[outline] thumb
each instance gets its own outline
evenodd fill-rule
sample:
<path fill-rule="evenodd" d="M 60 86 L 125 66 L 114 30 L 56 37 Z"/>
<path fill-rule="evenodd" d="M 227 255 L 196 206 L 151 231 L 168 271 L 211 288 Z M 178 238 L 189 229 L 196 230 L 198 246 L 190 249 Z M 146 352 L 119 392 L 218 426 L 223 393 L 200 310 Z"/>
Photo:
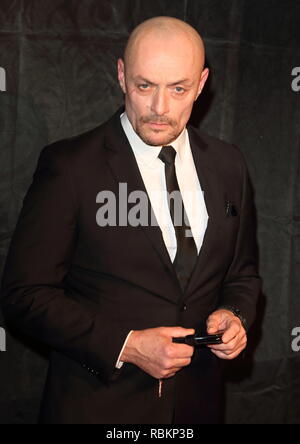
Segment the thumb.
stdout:
<path fill-rule="evenodd" d="M 209 318 L 207 322 L 207 333 L 210 334 L 214 334 L 218 332 L 219 330 L 219 322 L 218 324 L 217 319 L 211 318 Z"/>
<path fill-rule="evenodd" d="M 180 327 L 173 327 L 171 333 L 172 337 L 178 338 L 179 337 L 184 337 L 186 336 L 195 334 L 195 330 L 193 329 L 187 329 Z"/>

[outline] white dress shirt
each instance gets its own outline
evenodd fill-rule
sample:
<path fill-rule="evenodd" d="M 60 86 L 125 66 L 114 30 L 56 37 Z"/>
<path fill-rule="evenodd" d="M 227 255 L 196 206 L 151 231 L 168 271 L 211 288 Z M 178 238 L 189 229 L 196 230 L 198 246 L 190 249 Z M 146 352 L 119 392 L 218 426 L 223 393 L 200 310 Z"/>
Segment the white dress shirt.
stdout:
<path fill-rule="evenodd" d="M 150 146 L 143 142 L 143 141 L 134 130 L 125 111 L 121 116 L 121 124 L 135 156 L 136 160 L 158 224 L 161 230 L 164 242 L 172 262 L 174 262 L 177 249 L 177 243 L 175 231 L 172 221 L 168 204 L 167 191 L 165 172 L 165 165 L 158 157 L 163 146 Z M 202 245 L 208 222 L 208 215 L 204 198 L 196 170 L 193 158 L 187 129 L 185 128 L 178 138 L 171 144 L 177 153 L 175 161 L 176 174 L 186 213 L 191 227 L 191 231 L 199 253 Z M 126 340 L 119 356 L 120 357 L 132 332 L 130 332 Z M 122 362 L 118 359 L 117 364 L 117 368 L 122 368 Z"/>

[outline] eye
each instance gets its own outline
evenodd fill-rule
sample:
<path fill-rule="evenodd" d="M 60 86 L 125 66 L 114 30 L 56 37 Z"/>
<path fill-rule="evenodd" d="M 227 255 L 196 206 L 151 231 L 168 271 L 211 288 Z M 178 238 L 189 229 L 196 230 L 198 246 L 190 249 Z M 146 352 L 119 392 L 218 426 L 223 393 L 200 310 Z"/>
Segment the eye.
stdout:
<path fill-rule="evenodd" d="M 179 86 L 175 87 L 175 92 L 181 94 L 183 94 L 185 91 L 186 90 L 182 87 Z"/>
<path fill-rule="evenodd" d="M 139 87 L 139 89 L 144 91 L 148 89 L 149 87 L 149 85 L 147 84 L 141 84 L 137 87 Z"/>

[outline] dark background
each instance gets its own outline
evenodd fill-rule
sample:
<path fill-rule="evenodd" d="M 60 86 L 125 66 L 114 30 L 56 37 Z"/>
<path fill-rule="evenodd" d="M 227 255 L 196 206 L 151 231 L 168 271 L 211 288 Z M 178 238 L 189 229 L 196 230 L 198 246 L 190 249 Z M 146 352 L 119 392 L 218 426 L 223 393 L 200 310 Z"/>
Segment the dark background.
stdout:
<path fill-rule="evenodd" d="M 250 337 L 250 346 L 245 358 L 226 365 L 227 382 L 224 421 L 228 423 L 300 423 L 300 354 L 292 351 L 292 329 L 300 325 L 300 151 L 299 147 L 300 93 L 292 90 L 292 69 L 300 65 L 300 0 L 51 0 L 0 0 L 0 66 L 5 68 L 7 75 L 7 92 L 0 92 L 0 276 L 24 195 L 30 185 L 40 151 L 48 143 L 83 132 L 98 125 L 109 117 L 123 101 L 116 78 L 116 59 L 120 56 L 129 33 L 140 21 L 158 15 L 169 15 L 185 20 L 197 28 L 205 39 L 211 76 L 209 83 L 198 103 L 192 118 L 193 124 L 213 135 L 239 145 L 246 157 L 255 192 L 260 252 L 260 270 L 263 280 L 263 295 L 260 302 L 258 319 Z M 35 423 L 48 362 L 44 353 L 11 330 L 7 335 L 7 351 L 0 353 L 0 424 Z M 0 327 L 4 325 L 0 314 Z"/>

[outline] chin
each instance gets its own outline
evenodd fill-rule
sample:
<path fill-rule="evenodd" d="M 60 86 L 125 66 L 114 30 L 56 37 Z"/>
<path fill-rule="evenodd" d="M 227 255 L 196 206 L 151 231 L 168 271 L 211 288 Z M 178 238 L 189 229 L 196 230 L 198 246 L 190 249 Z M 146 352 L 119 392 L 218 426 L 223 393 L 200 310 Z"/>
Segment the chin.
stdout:
<path fill-rule="evenodd" d="M 170 134 L 166 135 L 161 134 L 161 132 L 157 132 L 156 134 L 144 132 L 142 131 L 138 134 L 142 140 L 148 145 L 153 146 L 164 146 L 169 145 L 175 140 L 176 140 L 179 135 Z"/>

